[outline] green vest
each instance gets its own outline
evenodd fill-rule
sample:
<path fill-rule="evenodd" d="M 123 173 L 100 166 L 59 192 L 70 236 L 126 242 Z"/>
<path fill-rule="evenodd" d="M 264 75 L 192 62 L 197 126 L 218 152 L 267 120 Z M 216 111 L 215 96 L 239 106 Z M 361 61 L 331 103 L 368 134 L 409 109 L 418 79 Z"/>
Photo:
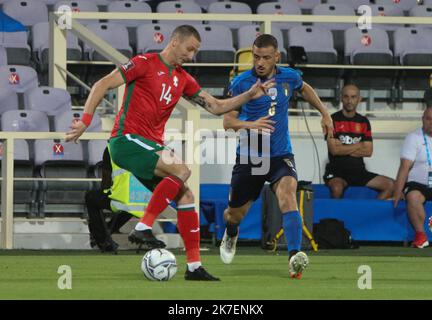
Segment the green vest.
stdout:
<path fill-rule="evenodd" d="M 119 167 L 111 160 L 112 170 L 112 184 L 109 197 L 111 200 L 111 208 L 113 212 L 121 211 L 125 211 L 139 218 L 143 216 L 145 210 L 152 195 L 150 191 L 138 181 L 132 173 Z"/>

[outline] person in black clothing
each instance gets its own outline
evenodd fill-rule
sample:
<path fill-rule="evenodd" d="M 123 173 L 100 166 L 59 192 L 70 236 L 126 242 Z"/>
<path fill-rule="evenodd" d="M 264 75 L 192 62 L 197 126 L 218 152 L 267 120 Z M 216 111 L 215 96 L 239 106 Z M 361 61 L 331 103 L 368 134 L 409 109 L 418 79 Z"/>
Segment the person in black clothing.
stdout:
<path fill-rule="evenodd" d="M 120 228 L 133 216 L 126 212 L 122 211 L 110 214 L 111 218 L 107 223 L 107 216 L 104 211 L 111 211 L 109 194 L 109 190 L 112 184 L 111 174 L 112 170 L 111 162 L 108 148 L 106 148 L 103 155 L 102 168 L 102 177 L 101 188 L 96 190 L 91 190 L 87 192 L 85 198 L 88 214 L 88 225 L 90 233 L 90 245 L 93 247 L 97 246 L 102 252 L 117 252 L 118 244 L 112 240 L 111 234 L 118 233 Z"/>
<path fill-rule="evenodd" d="M 342 91 L 342 102 L 343 106 L 342 110 L 332 114 L 334 129 L 334 137 L 327 139 L 329 162 L 326 167 L 324 178 L 326 185 L 329 186 L 333 198 L 341 198 L 347 186 L 366 186 L 375 189 L 379 191 L 378 199 L 387 199 L 391 197 L 394 189 L 394 180 L 388 177 L 367 171 L 362 157 L 372 157 L 373 145 L 371 127 L 369 120 L 356 112 L 357 107 L 361 100 L 359 87 L 351 84 L 345 86 Z"/>

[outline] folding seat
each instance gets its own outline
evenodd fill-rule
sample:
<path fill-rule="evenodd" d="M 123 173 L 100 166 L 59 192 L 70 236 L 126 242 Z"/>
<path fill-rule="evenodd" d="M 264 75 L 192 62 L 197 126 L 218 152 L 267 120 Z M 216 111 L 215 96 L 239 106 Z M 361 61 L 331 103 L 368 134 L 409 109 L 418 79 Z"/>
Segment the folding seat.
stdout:
<path fill-rule="evenodd" d="M 416 17 L 428 17 L 432 18 L 432 2 L 431 0 L 430 4 L 420 5 L 422 6 L 416 6 L 411 9 L 409 13 L 409 16 Z M 430 25 L 416 25 L 414 24 L 410 26 L 413 27 L 422 27 L 422 28 L 426 27 L 430 27 Z"/>
<path fill-rule="evenodd" d="M 65 132 L 69 131 L 73 120 L 76 119 L 81 119 L 83 111 L 74 111 L 70 110 L 61 114 L 57 114 L 54 118 L 54 130 L 57 132 Z M 96 112 L 90 125 L 86 130 L 88 132 L 100 132 L 102 129 L 102 122 L 100 117 Z"/>
<path fill-rule="evenodd" d="M 369 30 L 365 29 L 361 30 L 355 27 L 345 31 L 345 59 L 346 63 L 361 65 L 393 65 L 393 55 L 389 47 L 389 38 L 386 31 L 375 26 L 375 27 Z M 356 80 L 359 86 L 367 87 L 373 89 L 385 89 L 394 88 L 395 72 L 392 70 L 381 69 L 383 70 L 375 70 L 354 70 L 350 73 L 347 72 L 347 76 L 352 80 Z"/>
<path fill-rule="evenodd" d="M 321 3 L 321 0 L 278 0 L 278 2 L 285 3 L 294 3 L 298 4 L 301 9 L 307 13 L 311 10 L 317 5 Z"/>
<path fill-rule="evenodd" d="M 58 9 L 62 6 L 68 6 L 70 7 L 72 12 L 96 12 L 100 11 L 96 3 L 90 0 L 63 0 L 55 3 L 54 7 L 54 11 L 58 11 Z M 90 23 L 94 23 L 97 21 L 93 20 L 85 19 L 87 20 L 76 20 L 79 22 L 84 25 L 86 25 Z"/>
<path fill-rule="evenodd" d="M 68 91 L 63 89 L 43 86 L 42 87 L 38 87 L 28 91 L 24 95 L 24 101 L 26 109 L 40 111 L 45 112 L 48 116 L 52 116 L 63 113 L 66 111 L 71 110 L 71 97 Z"/>
<path fill-rule="evenodd" d="M 206 13 L 208 10 L 209 5 L 214 2 L 218 2 L 220 0 L 194 0 L 194 2 L 200 6 Z"/>
<path fill-rule="evenodd" d="M 5 47 L 1 46 L 0 47 L 0 66 L 3 66 L 8 64 L 7 59 L 7 52 Z"/>
<path fill-rule="evenodd" d="M 25 216 L 31 218 L 36 216 L 36 209 L 37 181 L 14 181 L 14 195 L 13 200 L 14 212 L 14 216 Z M 29 147 L 27 141 L 22 139 L 14 139 L 14 178 L 32 178 L 33 174 L 34 166 L 29 154 Z M 3 153 L 3 143 L 0 141 L 0 160 L 2 159 Z M 0 161 L 0 177 L 2 174 L 1 166 L 3 161 Z M 1 191 L 1 183 L 0 185 L 0 193 Z"/>
<path fill-rule="evenodd" d="M 18 1 L 9 1 L 3 4 L 3 9 L 4 13 L 13 18 L 17 20 L 27 27 L 31 27 L 37 23 L 42 22 L 48 22 L 48 10 L 46 4 L 40 1 L 30 0 L 20 0 Z"/>
<path fill-rule="evenodd" d="M 33 54 L 34 60 L 38 62 L 39 70 L 42 72 L 47 72 L 49 63 L 49 51 L 50 41 L 49 37 L 50 31 L 48 22 L 43 22 L 37 24 L 33 26 L 33 33 L 32 42 Z M 71 32 L 67 32 L 67 60 L 82 60 L 82 51 L 81 47 L 78 42 L 78 38 Z"/>
<path fill-rule="evenodd" d="M 311 14 L 318 15 L 346 16 L 355 16 L 355 11 L 352 6 L 342 3 L 337 4 L 321 4 L 314 7 Z M 340 55 L 342 55 L 344 46 L 343 38 L 345 30 L 355 26 L 355 24 L 349 23 L 314 23 L 315 26 L 326 28 L 332 31 L 334 43 L 335 48 Z"/>
<path fill-rule="evenodd" d="M 42 178 L 87 178 L 87 165 L 83 158 L 83 148 L 81 143 L 70 142 L 66 143 L 59 140 L 37 140 L 35 143 L 35 157 L 36 175 Z M 44 217 L 47 215 L 65 215 L 74 216 L 78 215 L 84 217 L 86 213 L 85 202 L 85 193 L 91 189 L 91 182 L 87 181 L 42 181 L 39 187 L 38 203 L 39 207 L 39 216 Z"/>
<path fill-rule="evenodd" d="M 19 106 L 18 101 L 18 97 L 17 93 L 9 88 L 0 86 L 0 115 L 5 112 L 11 110 L 18 110 Z"/>
<path fill-rule="evenodd" d="M 28 35 L 27 31 L 10 31 L 8 32 L 0 32 L 0 45 L 6 49 L 7 57 L 8 64 L 25 65 L 30 65 L 31 51 L 30 47 L 28 44 Z"/>
<path fill-rule="evenodd" d="M 161 13 L 175 13 L 182 14 L 182 13 L 201 14 L 202 12 L 201 7 L 194 2 L 190 1 L 163 1 L 158 4 L 156 8 L 156 12 Z M 188 21 L 184 20 L 161 20 L 157 23 L 166 24 L 172 24 L 176 26 L 182 25 L 184 24 L 197 25 L 202 23 L 202 21 L 196 20 L 192 20 Z"/>
<path fill-rule="evenodd" d="M 156 52 L 161 52 L 168 43 L 170 39 L 171 34 L 175 27 L 174 25 L 170 24 L 164 24 L 146 24 L 140 25 L 137 29 L 137 53 Z"/>
<path fill-rule="evenodd" d="M 399 28 L 394 33 L 394 54 L 400 64 L 408 66 L 428 66 L 432 65 L 432 30 L 428 28 L 419 28 L 411 27 L 409 28 Z M 402 70 L 399 77 L 399 86 L 400 90 L 419 90 L 423 91 L 429 87 L 429 77 L 431 73 L 431 70 L 424 69 L 426 70 Z"/>
<path fill-rule="evenodd" d="M 248 25 L 241 27 L 238 31 L 239 41 L 238 45 L 239 49 L 247 48 L 251 48 L 253 43 L 258 36 L 262 34 L 260 31 L 260 27 L 255 25 Z M 281 59 L 280 63 L 286 63 L 287 59 L 287 54 L 286 50 L 284 46 L 282 31 L 276 26 L 272 26 L 271 33 L 278 41 L 278 48 L 281 54 Z"/>
<path fill-rule="evenodd" d="M 223 14 L 229 15 L 244 14 L 253 14 L 251 9 L 246 3 L 230 1 L 228 2 L 217 2 L 211 3 L 208 9 L 208 13 Z M 222 25 L 228 27 L 232 29 L 237 29 L 245 25 L 250 25 L 252 22 L 238 21 L 210 21 L 209 24 L 212 25 Z"/>
<path fill-rule="evenodd" d="M 375 0 L 374 4 L 382 6 L 385 5 L 392 5 L 396 6 L 400 8 L 404 11 L 410 11 L 413 7 L 417 6 L 418 2 L 417 0 L 403 0 L 399 1 L 395 0 Z"/>
<path fill-rule="evenodd" d="M 126 27 L 120 24 L 114 23 L 92 23 L 87 25 L 87 28 L 101 38 L 107 42 L 115 49 L 119 51 L 123 54 L 129 58 L 133 56 L 133 51 L 129 44 L 129 39 L 128 32 Z M 90 60 L 97 61 L 106 61 L 107 59 L 99 53 L 89 46 L 85 45 L 84 47 L 84 51 L 88 56 Z"/>
<path fill-rule="evenodd" d="M 274 2 L 266 2 L 268 3 L 263 3 L 258 6 L 257 10 L 257 14 L 267 14 L 288 15 L 301 15 L 301 10 L 299 6 L 295 3 L 287 2 L 282 3 Z M 301 25 L 301 22 L 276 22 L 272 24 L 272 29 L 274 25 L 283 30 L 285 30 L 295 26 Z"/>
<path fill-rule="evenodd" d="M 230 30 L 228 27 L 220 25 L 208 25 L 206 26 L 196 26 L 197 30 L 200 34 L 202 40 L 199 52 L 196 57 L 196 62 L 201 63 L 232 63 L 234 60 L 235 51 L 232 42 L 232 35 Z M 196 74 L 199 79 L 200 84 L 204 87 L 217 88 L 222 89 L 221 94 L 228 81 L 230 67 L 199 67 Z"/>
<path fill-rule="evenodd" d="M 11 89 L 18 93 L 23 93 L 28 90 L 34 88 L 38 86 L 38 79 L 36 71 L 30 67 L 25 66 L 11 65 L 5 66 L 0 66 L 0 87 L 6 87 Z"/>
<path fill-rule="evenodd" d="M 32 110 L 10 110 L 3 113 L 1 119 L 1 123 L 2 131 L 12 131 L 17 132 L 21 131 L 28 132 L 49 132 L 49 123 L 48 116 L 44 112 Z"/>
<path fill-rule="evenodd" d="M 144 2 L 131 1 L 129 0 L 127 1 L 114 1 L 109 4 L 107 8 L 108 12 L 121 12 L 142 13 L 152 13 L 151 6 Z M 151 23 L 151 20 L 110 20 L 108 22 L 121 24 L 127 27 L 137 27 L 145 23 Z"/>
<path fill-rule="evenodd" d="M 317 26 L 299 26 L 290 29 L 288 33 L 289 42 L 290 46 L 296 46 L 303 47 L 307 56 L 307 64 L 337 64 L 337 53 L 333 46 L 333 37 L 330 31 L 324 28 Z M 341 70 L 327 69 L 324 73 L 322 69 L 316 69 L 306 68 L 302 69 L 304 80 L 313 86 L 318 88 L 333 89 L 337 88 L 338 82 L 341 76 Z M 336 97 L 338 92 L 334 92 L 333 98 Z"/>
<path fill-rule="evenodd" d="M 403 8 L 394 4 L 392 5 L 380 5 L 376 4 L 374 5 L 370 5 L 370 6 L 372 13 L 372 23 L 373 21 L 373 16 L 382 16 L 395 17 L 400 16 L 400 17 L 404 16 Z M 384 29 L 388 31 L 393 31 L 402 26 L 404 26 L 400 24 L 379 24 L 379 28 Z"/>

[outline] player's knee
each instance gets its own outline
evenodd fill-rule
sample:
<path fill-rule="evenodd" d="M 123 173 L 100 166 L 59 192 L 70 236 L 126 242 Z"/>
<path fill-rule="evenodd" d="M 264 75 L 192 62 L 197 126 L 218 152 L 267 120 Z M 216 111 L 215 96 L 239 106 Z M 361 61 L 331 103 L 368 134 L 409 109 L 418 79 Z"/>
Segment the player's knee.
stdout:
<path fill-rule="evenodd" d="M 334 183 L 336 184 L 331 184 L 330 187 L 332 195 L 332 197 L 337 199 L 342 197 L 344 189 L 344 187 L 340 184 L 338 184 Z"/>
<path fill-rule="evenodd" d="M 297 207 L 296 192 L 290 191 L 283 193 L 278 196 L 278 200 L 280 209 L 283 212 L 292 211 L 296 210 Z"/>
<path fill-rule="evenodd" d="M 181 165 L 180 167 L 179 165 L 178 171 L 176 175 L 182 180 L 185 182 L 188 180 L 191 175 L 191 170 L 185 165 Z"/>
<path fill-rule="evenodd" d="M 410 205 L 415 205 L 422 204 L 423 202 L 423 198 L 420 192 L 409 192 L 406 196 L 406 200 L 409 206 Z"/>

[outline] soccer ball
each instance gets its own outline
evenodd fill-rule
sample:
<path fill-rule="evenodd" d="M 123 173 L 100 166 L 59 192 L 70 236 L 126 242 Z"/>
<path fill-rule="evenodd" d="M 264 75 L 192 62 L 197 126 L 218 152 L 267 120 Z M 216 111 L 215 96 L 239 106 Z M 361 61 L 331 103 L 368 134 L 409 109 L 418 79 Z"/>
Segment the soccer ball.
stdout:
<path fill-rule="evenodd" d="M 147 252 L 142 259 L 141 268 L 146 278 L 150 280 L 157 281 L 167 281 L 174 277 L 177 271 L 177 267 L 176 260 L 175 256 L 169 251 L 165 249 L 154 249 Z"/>

